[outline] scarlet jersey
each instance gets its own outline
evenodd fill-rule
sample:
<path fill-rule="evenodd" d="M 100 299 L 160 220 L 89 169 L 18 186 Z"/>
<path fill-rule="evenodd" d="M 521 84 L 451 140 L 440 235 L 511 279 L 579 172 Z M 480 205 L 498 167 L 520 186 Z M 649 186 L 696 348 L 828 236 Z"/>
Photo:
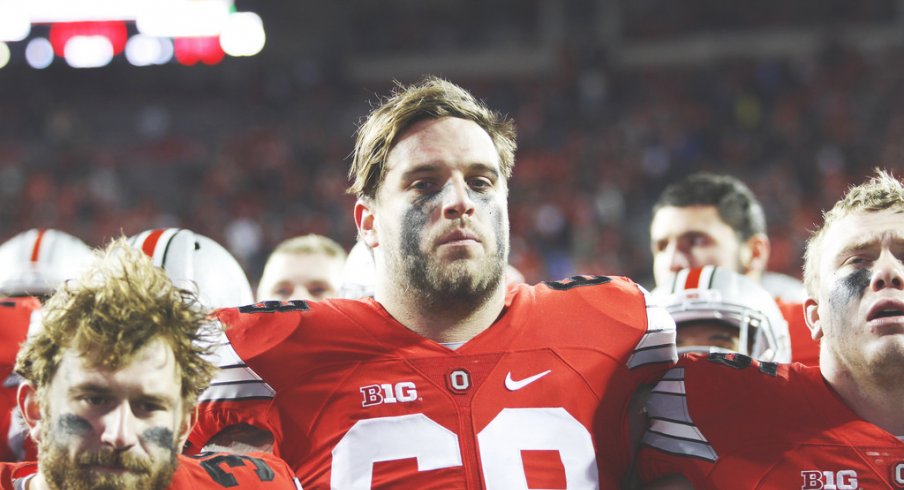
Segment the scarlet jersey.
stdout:
<path fill-rule="evenodd" d="M 808 366 L 819 366 L 819 354 L 820 344 L 812 338 L 810 330 L 805 320 L 803 304 L 795 302 L 786 302 L 779 299 L 775 300 L 788 324 L 791 346 L 792 362 L 799 362 Z"/>
<path fill-rule="evenodd" d="M 179 456 L 178 466 L 168 489 L 185 489 L 196 490 L 229 488 L 302 490 L 287 463 L 272 455 L 259 453 L 244 455 L 224 453 L 204 453 L 196 456 Z M 23 490 L 28 480 L 38 473 L 38 465 L 34 461 L 24 463 L 0 463 L 0 490 Z"/>
<path fill-rule="evenodd" d="M 798 364 L 784 365 L 757 362 L 738 354 L 711 354 L 705 357 L 691 356 L 680 361 L 654 389 L 646 407 L 652 421 L 638 456 L 638 468 L 643 482 L 651 482 L 668 475 L 683 474 L 698 489 L 881 489 L 904 488 L 904 442 L 853 413 L 826 383 L 818 368 Z"/>
<path fill-rule="evenodd" d="M 25 340 L 33 318 L 39 313 L 41 305 L 38 299 L 30 297 L 21 297 L 17 298 L 0 298 L 0 380 L 3 384 L 0 388 L 0 438 L 0 461 L 17 461 L 22 455 L 23 434 L 10 429 L 14 412 L 17 408 L 16 396 L 19 383 L 19 379 L 13 371 L 19 347 Z"/>
<path fill-rule="evenodd" d="M 277 452 L 295 469 L 305 490 L 327 489 L 416 488 L 421 489 L 614 488 L 629 462 L 625 406 L 640 384 L 651 383 L 675 362 L 674 324 L 664 309 L 648 305 L 643 291 L 628 279 L 581 275 L 570 280 L 531 286 L 519 285 L 508 290 L 503 313 L 492 326 L 454 351 L 412 332 L 394 319 L 374 300 L 330 300 L 320 303 L 270 302 L 218 312 L 229 342 L 218 354 L 222 372 L 201 398 L 200 419 L 191 442 L 198 448 L 225 427 L 244 422 L 273 433 Z"/>

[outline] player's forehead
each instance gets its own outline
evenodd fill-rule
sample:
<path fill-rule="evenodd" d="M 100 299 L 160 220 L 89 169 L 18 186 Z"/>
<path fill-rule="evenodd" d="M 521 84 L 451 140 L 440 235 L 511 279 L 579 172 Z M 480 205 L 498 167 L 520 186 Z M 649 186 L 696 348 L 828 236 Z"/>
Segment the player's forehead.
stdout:
<path fill-rule="evenodd" d="M 734 230 L 720 217 L 717 208 L 711 205 L 696 205 L 692 206 L 663 206 L 656 211 L 651 222 L 651 236 L 654 240 L 665 238 L 673 238 L 692 233 L 699 233 L 713 236 L 733 234 Z"/>
<path fill-rule="evenodd" d="M 408 129 L 400 136 L 387 157 L 386 166 L 387 179 L 402 179 L 418 174 L 432 174 L 458 170 L 466 172 L 488 172 L 500 175 L 500 159 L 492 139 L 486 131 L 473 121 L 452 117 L 446 117 L 438 119 L 430 119 L 418 122 Z"/>
<path fill-rule="evenodd" d="M 137 352 L 131 360 L 116 368 L 109 368 L 99 365 L 94 352 L 84 352 L 72 347 L 67 348 L 64 352 L 57 372 L 52 381 L 52 385 L 55 389 L 67 392 L 74 389 L 85 389 L 102 390 L 132 395 L 136 394 L 173 397 L 181 392 L 178 366 L 175 361 L 175 356 L 170 346 L 160 339 L 156 339 Z"/>
<path fill-rule="evenodd" d="M 860 211 L 850 213 L 829 224 L 821 242 L 823 266 L 834 266 L 839 259 L 848 254 L 867 251 L 877 251 L 883 247 L 887 247 L 897 252 L 904 249 L 904 212 L 896 210 L 883 210 L 874 212 Z"/>

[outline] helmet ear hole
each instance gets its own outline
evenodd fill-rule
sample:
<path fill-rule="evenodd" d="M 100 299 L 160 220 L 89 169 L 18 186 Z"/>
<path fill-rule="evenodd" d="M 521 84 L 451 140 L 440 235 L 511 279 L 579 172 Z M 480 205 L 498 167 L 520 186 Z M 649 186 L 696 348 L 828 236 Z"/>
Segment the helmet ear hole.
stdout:
<path fill-rule="evenodd" d="M 78 277 L 94 258 L 91 248 L 75 236 L 56 229 L 30 229 L 16 235 L 0 245 L 0 296 L 28 296 L 47 297 L 67 280 Z"/>
<path fill-rule="evenodd" d="M 654 299 L 671 314 L 677 325 L 679 343 L 682 343 L 683 327 L 695 323 L 717 321 L 736 329 L 737 351 L 763 361 L 790 362 L 791 350 L 787 323 L 773 298 L 765 289 L 748 277 L 725 268 L 712 266 L 679 270 L 668 282 L 668 286 L 653 291 Z M 707 345 L 724 346 L 713 343 Z"/>

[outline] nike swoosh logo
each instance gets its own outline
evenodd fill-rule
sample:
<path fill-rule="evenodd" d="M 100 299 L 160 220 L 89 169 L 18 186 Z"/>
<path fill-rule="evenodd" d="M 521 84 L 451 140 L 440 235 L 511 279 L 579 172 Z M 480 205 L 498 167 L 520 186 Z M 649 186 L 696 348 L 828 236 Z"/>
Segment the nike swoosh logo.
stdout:
<path fill-rule="evenodd" d="M 513 380 L 511 376 L 511 372 L 508 372 L 505 381 L 505 387 L 510 391 L 515 391 L 519 390 L 543 377 L 551 372 L 551 370 L 548 370 L 537 374 L 520 380 Z"/>

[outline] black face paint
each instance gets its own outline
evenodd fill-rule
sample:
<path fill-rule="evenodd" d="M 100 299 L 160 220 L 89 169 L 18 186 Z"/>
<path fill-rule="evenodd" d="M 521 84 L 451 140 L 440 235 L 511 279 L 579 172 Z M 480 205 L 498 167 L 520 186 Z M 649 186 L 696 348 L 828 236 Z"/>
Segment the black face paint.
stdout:
<path fill-rule="evenodd" d="M 828 301 L 830 306 L 837 317 L 844 314 L 853 300 L 861 298 L 869 285 L 872 272 L 868 269 L 858 269 L 850 274 L 837 280 L 833 285 Z"/>
<path fill-rule="evenodd" d="M 63 414 L 57 418 L 55 425 L 55 430 L 64 435 L 69 436 L 83 436 L 92 432 L 93 430 L 92 426 L 89 421 L 79 416 L 72 414 Z"/>
<path fill-rule="evenodd" d="M 471 304 L 479 302 L 493 292 L 504 277 L 504 265 L 507 252 L 507 235 L 506 216 L 493 197 L 493 193 L 482 193 L 469 188 L 467 192 L 469 197 L 481 211 L 489 216 L 492 222 L 497 246 L 495 257 L 488 257 L 478 275 L 474 277 L 445 277 L 435 266 L 430 255 L 423 252 L 420 247 L 431 213 L 439 213 L 446 192 L 452 192 L 452 187 L 448 185 L 439 192 L 418 197 L 406 211 L 402 217 L 399 265 L 404 269 L 407 290 L 419 295 L 431 307 L 455 306 L 463 302 Z"/>
<path fill-rule="evenodd" d="M 168 450 L 175 451 L 175 437 L 173 431 L 164 427 L 155 427 L 145 430 L 141 435 L 141 439 Z"/>

